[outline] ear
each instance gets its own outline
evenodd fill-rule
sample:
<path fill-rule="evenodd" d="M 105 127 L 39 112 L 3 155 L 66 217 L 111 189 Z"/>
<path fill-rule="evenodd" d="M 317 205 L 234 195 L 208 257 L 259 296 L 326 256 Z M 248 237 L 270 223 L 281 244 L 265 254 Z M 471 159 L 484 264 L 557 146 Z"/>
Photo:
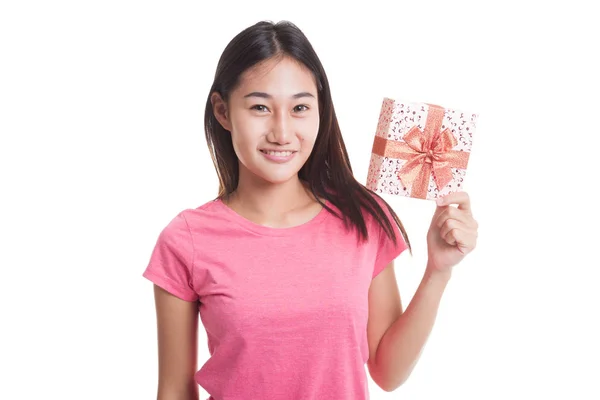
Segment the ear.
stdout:
<path fill-rule="evenodd" d="M 213 112 L 216 118 L 225 130 L 231 132 L 231 123 L 229 118 L 229 114 L 226 103 L 218 92 L 213 92 L 211 96 L 211 101 Z"/>

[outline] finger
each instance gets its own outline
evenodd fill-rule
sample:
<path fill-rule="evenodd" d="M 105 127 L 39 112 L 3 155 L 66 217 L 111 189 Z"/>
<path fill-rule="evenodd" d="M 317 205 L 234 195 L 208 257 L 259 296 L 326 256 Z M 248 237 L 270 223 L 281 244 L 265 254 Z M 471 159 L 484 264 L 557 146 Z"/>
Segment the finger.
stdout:
<path fill-rule="evenodd" d="M 451 213 L 452 212 L 451 207 L 447 206 L 445 206 L 442 211 L 441 210 L 435 219 L 434 223 L 436 227 L 441 228 L 442 224 L 448 219 L 451 218 L 450 212 Z"/>
<path fill-rule="evenodd" d="M 445 238 L 451 230 L 457 229 L 463 231 L 468 231 L 471 229 L 462 222 L 454 219 L 446 219 L 442 225 L 440 227 L 439 233 L 442 238 Z"/>
<path fill-rule="evenodd" d="M 447 239 L 449 233 L 454 229 L 459 229 L 461 226 L 460 222 L 456 220 L 450 219 L 445 219 L 439 228 L 439 232 L 440 236 L 446 240 L 446 237 Z"/>
<path fill-rule="evenodd" d="M 437 206 L 436 204 L 436 208 L 433 215 L 432 219 L 434 219 L 434 220 L 443 212 L 450 207 L 448 206 L 442 206 L 438 204 Z"/>
<path fill-rule="evenodd" d="M 471 207 L 470 198 L 467 192 L 463 191 L 459 191 L 455 192 L 452 192 L 446 195 L 439 198 L 436 203 L 439 206 L 448 206 L 454 204 L 458 204 L 458 209 L 467 211 L 471 213 Z"/>
<path fill-rule="evenodd" d="M 471 233 L 463 230 L 457 229 L 452 229 L 445 235 L 444 239 L 449 245 L 456 246 L 459 251 L 464 254 L 470 253 L 475 247 L 477 238 L 476 234 Z"/>
<path fill-rule="evenodd" d="M 464 210 L 460 210 L 455 207 L 450 207 L 448 206 L 436 216 L 434 220 L 434 225 L 440 228 L 446 219 L 454 219 L 459 221 L 471 228 L 477 229 L 478 225 L 472 215 Z"/>

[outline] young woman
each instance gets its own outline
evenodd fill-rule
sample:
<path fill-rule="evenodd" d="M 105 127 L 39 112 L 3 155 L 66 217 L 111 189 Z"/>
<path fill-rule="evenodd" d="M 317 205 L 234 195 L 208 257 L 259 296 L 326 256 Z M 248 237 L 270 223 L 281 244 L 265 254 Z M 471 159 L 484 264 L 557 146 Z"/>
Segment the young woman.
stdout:
<path fill-rule="evenodd" d="M 407 310 L 403 312 L 393 267 L 394 259 L 410 246 L 405 230 L 392 209 L 382 199 L 355 180 L 335 113 L 327 77 L 317 55 L 302 32 L 290 22 L 260 22 L 240 32 L 229 44 L 220 58 L 205 109 L 205 134 L 220 182 L 219 197 L 194 209 L 182 210 L 161 232 L 144 275 L 153 282 L 158 330 L 158 399 L 198 399 L 199 384 L 216 400 L 270 399 L 365 399 L 369 398 L 365 363 L 374 382 L 385 391 L 393 391 L 408 378 L 432 328 L 439 302 L 454 266 L 475 246 L 477 228 L 466 193 L 453 193 L 438 204 L 427 238 L 429 259 L 423 279 Z M 197 341 L 198 313 L 206 330 L 211 358 L 197 371 Z"/>

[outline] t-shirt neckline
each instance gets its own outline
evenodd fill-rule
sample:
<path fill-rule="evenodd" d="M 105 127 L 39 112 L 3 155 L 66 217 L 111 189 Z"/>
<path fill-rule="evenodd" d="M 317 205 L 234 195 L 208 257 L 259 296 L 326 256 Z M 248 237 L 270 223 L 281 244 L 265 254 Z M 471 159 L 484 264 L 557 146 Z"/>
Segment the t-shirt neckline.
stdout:
<path fill-rule="evenodd" d="M 215 199 L 214 203 L 227 214 L 229 218 L 246 229 L 258 234 L 272 236 L 282 236 L 295 235 L 311 229 L 316 225 L 322 222 L 329 212 L 324 206 L 313 218 L 299 225 L 283 228 L 270 227 L 253 222 L 239 214 L 228 206 L 220 199 Z M 323 200 L 327 207 L 331 208 L 331 203 L 327 200 Z"/>

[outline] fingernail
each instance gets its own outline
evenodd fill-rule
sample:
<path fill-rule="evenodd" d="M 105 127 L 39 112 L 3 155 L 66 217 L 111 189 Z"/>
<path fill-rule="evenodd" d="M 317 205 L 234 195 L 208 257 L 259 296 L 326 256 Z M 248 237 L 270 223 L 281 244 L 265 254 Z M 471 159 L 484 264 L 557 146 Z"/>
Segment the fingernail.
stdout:
<path fill-rule="evenodd" d="M 437 202 L 437 205 L 442 205 L 443 203 L 443 198 L 439 197 L 436 202 Z"/>

